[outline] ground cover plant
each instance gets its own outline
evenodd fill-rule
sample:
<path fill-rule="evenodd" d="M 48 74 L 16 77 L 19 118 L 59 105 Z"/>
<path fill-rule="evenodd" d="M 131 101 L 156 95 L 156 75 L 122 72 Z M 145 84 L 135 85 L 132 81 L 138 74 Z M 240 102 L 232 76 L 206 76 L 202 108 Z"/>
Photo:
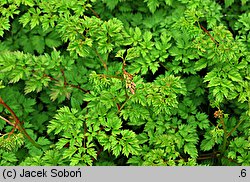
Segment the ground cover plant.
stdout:
<path fill-rule="evenodd" d="M 0 0 L 0 154 L 0 165 L 95 165 L 114 166 L 118 165 L 151 166 L 157 165 L 162 166 L 233 165 L 250 165 L 250 9 L 250 2 L 245 0 L 91 0 Z"/>

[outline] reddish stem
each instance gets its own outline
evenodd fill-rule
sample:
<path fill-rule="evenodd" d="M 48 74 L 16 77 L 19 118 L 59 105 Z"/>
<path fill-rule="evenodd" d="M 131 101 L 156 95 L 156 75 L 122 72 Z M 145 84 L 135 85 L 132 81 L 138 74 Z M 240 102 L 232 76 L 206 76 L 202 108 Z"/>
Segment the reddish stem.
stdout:
<path fill-rule="evenodd" d="M 210 38 L 218 47 L 219 45 L 219 44 L 209 32 L 207 29 L 200 24 L 200 26 L 203 30 Z"/>

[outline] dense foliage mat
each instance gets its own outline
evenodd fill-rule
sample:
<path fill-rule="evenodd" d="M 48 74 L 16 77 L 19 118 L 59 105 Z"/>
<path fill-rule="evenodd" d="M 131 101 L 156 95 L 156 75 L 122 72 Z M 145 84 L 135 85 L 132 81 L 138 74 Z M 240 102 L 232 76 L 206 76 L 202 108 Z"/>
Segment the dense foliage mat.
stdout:
<path fill-rule="evenodd" d="M 192 165 L 250 165 L 250 14 L 250 0 L 82 0 L 0 0 L 0 148 L 0 165 L 136 165 L 140 166 L 145 165 Z"/>

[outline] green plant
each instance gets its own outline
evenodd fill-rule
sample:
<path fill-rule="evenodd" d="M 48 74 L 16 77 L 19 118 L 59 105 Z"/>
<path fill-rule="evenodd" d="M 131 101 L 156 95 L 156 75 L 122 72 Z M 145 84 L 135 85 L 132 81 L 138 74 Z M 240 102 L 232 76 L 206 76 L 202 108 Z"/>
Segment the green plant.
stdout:
<path fill-rule="evenodd" d="M 0 21 L 0 95 L 1 165 L 181 165 L 249 165 L 250 117 L 249 32 L 249 1 L 181 0 L 141 0 L 137 1 L 125 0 L 74 0 L 70 1 L 0 0 Z"/>

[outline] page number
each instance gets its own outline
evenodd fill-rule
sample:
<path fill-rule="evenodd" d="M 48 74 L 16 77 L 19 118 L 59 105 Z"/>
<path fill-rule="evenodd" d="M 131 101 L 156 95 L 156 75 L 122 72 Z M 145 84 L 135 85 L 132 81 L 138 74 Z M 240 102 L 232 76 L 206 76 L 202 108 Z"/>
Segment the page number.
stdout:
<path fill-rule="evenodd" d="M 242 178 L 246 177 L 247 173 L 246 169 L 242 169 L 239 177 L 244 177 Z"/>

